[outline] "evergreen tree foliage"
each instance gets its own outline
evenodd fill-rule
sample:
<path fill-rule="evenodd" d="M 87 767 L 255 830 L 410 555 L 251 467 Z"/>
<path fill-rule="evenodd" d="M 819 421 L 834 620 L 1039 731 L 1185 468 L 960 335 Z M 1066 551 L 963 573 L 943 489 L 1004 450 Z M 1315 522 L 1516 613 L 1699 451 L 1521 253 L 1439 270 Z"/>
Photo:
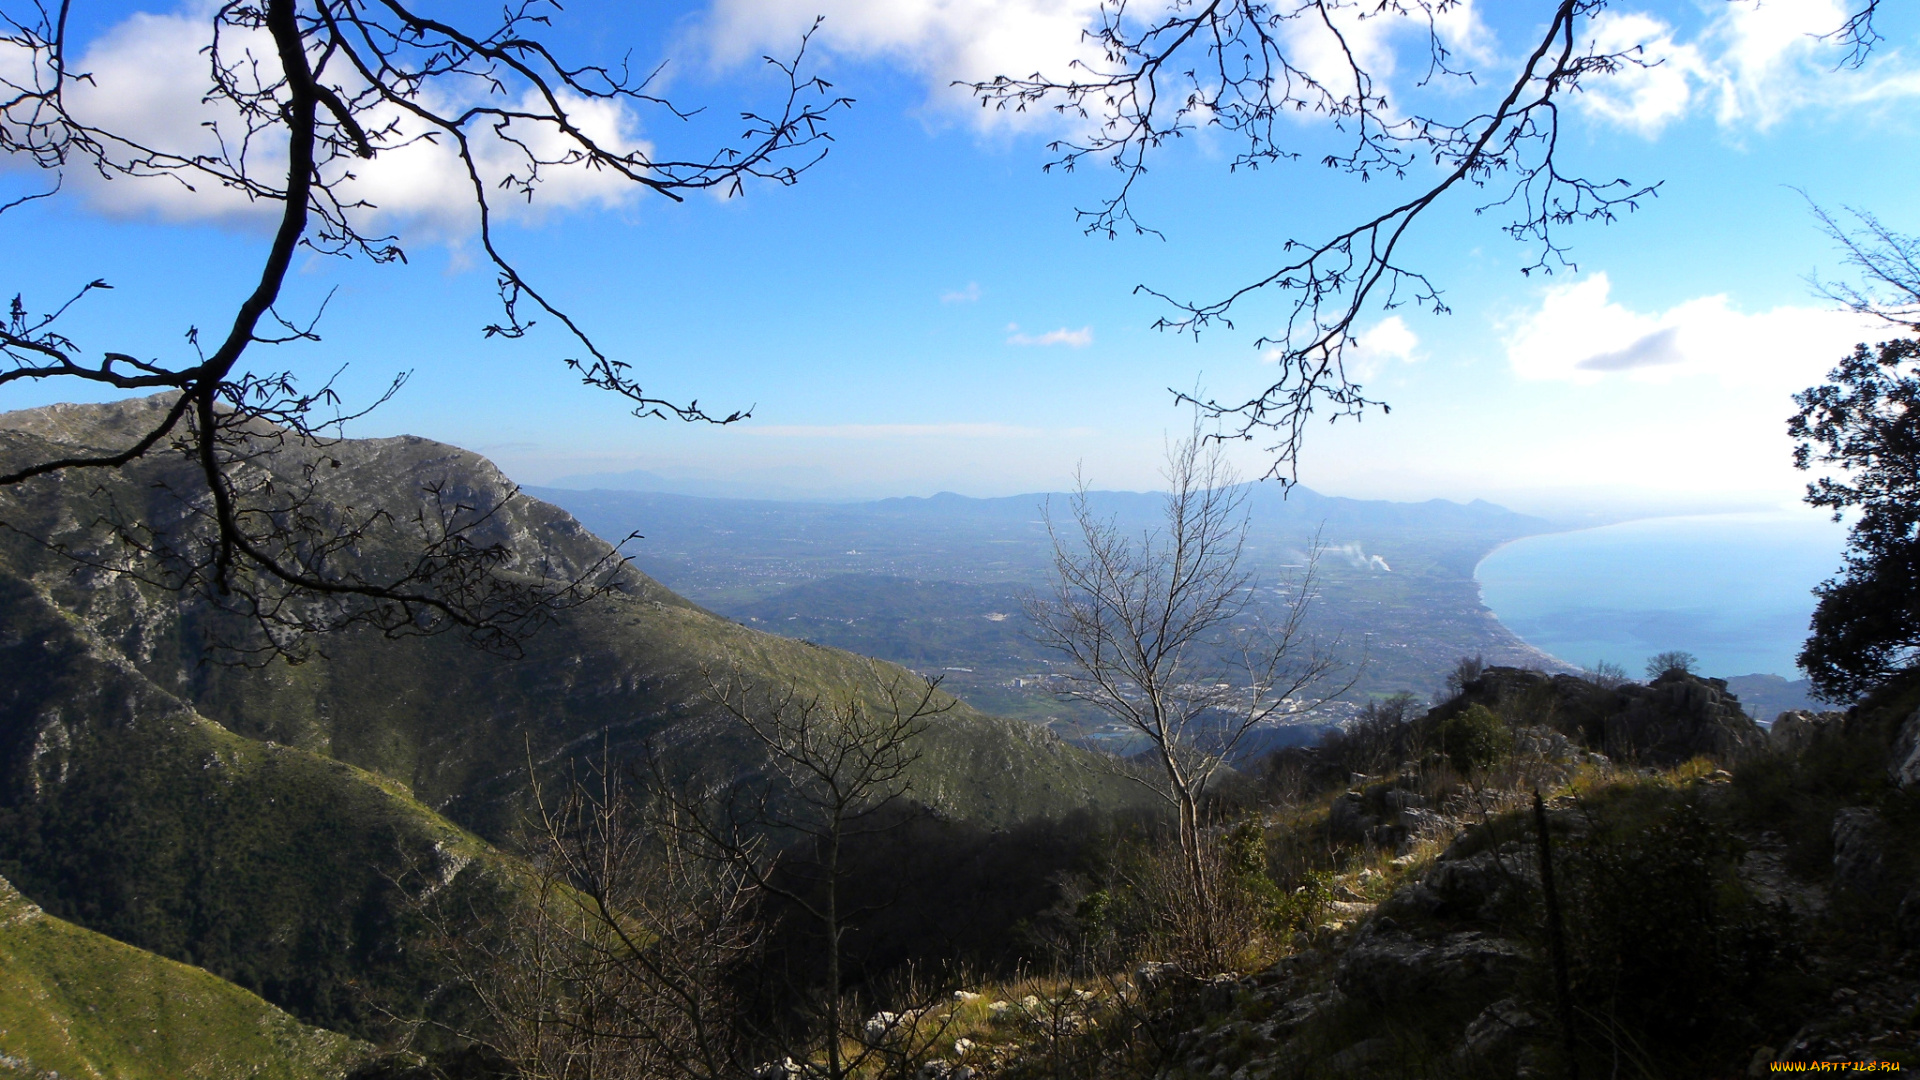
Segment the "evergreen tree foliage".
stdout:
<path fill-rule="evenodd" d="M 1831 700 L 1849 700 L 1920 659 L 1920 339 L 1884 341 L 1873 350 L 1862 344 L 1828 375 L 1828 381 L 1794 396 L 1800 409 L 1789 421 L 1789 434 L 1796 439 L 1795 465 L 1804 470 L 1816 462 L 1841 468 L 1843 477 L 1825 476 L 1808 486 L 1806 502 L 1833 511 L 1835 520 L 1857 510 L 1843 569 L 1814 590 L 1819 598 L 1808 639 L 1798 659 L 1820 695 Z"/>

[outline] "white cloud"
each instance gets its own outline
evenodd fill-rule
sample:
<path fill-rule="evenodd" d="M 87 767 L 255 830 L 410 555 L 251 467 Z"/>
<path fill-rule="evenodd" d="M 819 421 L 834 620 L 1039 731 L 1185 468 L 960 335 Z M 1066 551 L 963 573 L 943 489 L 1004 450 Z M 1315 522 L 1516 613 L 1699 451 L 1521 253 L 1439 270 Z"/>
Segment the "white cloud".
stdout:
<path fill-rule="evenodd" d="M 803 4 L 787 0 L 717 0 L 700 27 L 700 36 L 720 63 L 739 63 L 765 53 L 778 56 L 790 51 L 817 16 L 825 16 L 814 42 L 832 52 L 856 58 L 889 61 L 925 77 L 933 94 L 953 106 L 970 103 L 970 92 L 951 84 L 1044 72 L 1056 77 L 1068 75 L 1072 61 L 1095 62 L 1100 54 L 1082 35 L 1099 13 L 1100 0 L 819 0 Z M 997 118 L 974 106 L 986 124 Z"/>
<path fill-rule="evenodd" d="M 1381 374 L 1391 362 L 1417 363 L 1421 358 L 1418 352 L 1419 339 L 1399 315 L 1393 315 L 1359 333 L 1345 351 L 1342 361 L 1348 377 L 1356 381 L 1370 380 Z M 1270 347 L 1261 354 L 1262 363 L 1277 364 L 1286 354 L 1282 348 Z"/>
<path fill-rule="evenodd" d="M 889 62 L 923 77 L 934 102 L 966 112 L 982 128 L 1004 123 L 1059 123 L 1061 118 L 1047 109 L 1022 113 L 980 107 L 964 84 L 1005 76 L 1019 79 L 1039 72 L 1056 79 L 1073 75 L 1076 62 L 1098 71 L 1112 68 L 1086 32 L 1098 25 L 1103 0 L 756 0 L 717 0 L 698 26 L 697 38 L 719 63 L 732 64 L 789 52 L 817 15 L 825 17 L 813 41 L 827 51 L 855 58 Z M 1401 46 L 1426 49 L 1429 30 L 1426 20 L 1366 4 L 1334 6 L 1330 11 L 1340 32 L 1338 37 L 1313 13 L 1304 11 L 1281 27 L 1292 63 L 1342 93 L 1348 90 L 1347 53 L 1360 60 L 1375 78 L 1374 90 L 1395 98 L 1390 82 Z M 1495 46 L 1472 1 L 1447 4 L 1432 26 L 1456 58 L 1478 63 L 1494 58 Z M 1129 23 L 1137 23 L 1147 12 L 1129 12 Z M 1420 63 L 1408 66 L 1425 75 L 1424 51 Z M 1315 114 L 1300 114 L 1307 123 L 1324 119 Z"/>
<path fill-rule="evenodd" d="M 1032 335 L 1020 332 L 1017 324 L 1009 324 L 1007 344 L 1019 346 L 1041 346 L 1064 345 L 1075 348 L 1082 348 L 1092 344 L 1093 337 L 1090 325 L 1076 330 L 1070 330 L 1064 327 L 1036 335 Z"/>
<path fill-rule="evenodd" d="M 1591 21 L 1589 40 L 1603 53 L 1640 48 L 1648 66 L 1627 65 L 1616 75 L 1589 79 L 1576 100 L 1584 112 L 1650 136 L 1696 109 L 1710 108 L 1721 127 L 1766 129 L 1800 110 L 1844 108 L 1920 95 L 1920 72 L 1889 46 L 1857 71 L 1840 65 L 1846 46 L 1823 36 L 1841 27 L 1849 12 L 1842 0 L 1728 0 L 1717 5 L 1694 41 L 1680 41 L 1671 23 L 1645 12 L 1608 11 Z"/>
<path fill-rule="evenodd" d="M 977 302 L 982 294 L 978 282 L 969 282 L 964 289 L 944 292 L 939 299 L 944 304 Z"/>
<path fill-rule="evenodd" d="M 74 114 L 85 123 L 180 157 L 218 153 L 222 138 L 232 147 L 246 133 L 244 122 L 230 106 L 204 101 L 210 84 L 210 58 L 203 53 L 213 24 L 210 9 L 198 5 L 173 14 L 135 13 L 90 42 L 75 67 L 93 78 L 72 84 L 66 98 Z M 365 201 L 358 221 L 372 232 L 406 226 L 440 239 L 468 234 L 478 221 L 466 171 L 442 138 L 440 143 L 420 141 L 379 152 L 375 159 L 335 165 L 344 201 Z M 107 178 L 80 166 L 67 171 L 66 183 L 79 189 L 92 207 L 105 213 L 179 220 L 271 220 L 279 205 L 252 201 L 243 193 L 188 171 L 181 174 L 192 186 L 169 177 Z M 533 201 L 502 197 L 494 208 L 501 219 L 531 220 L 549 210 L 622 204 L 638 195 L 637 186 L 609 171 L 549 166 Z M 636 118 L 621 104 L 572 98 L 565 100 L 581 129 L 610 149 L 648 151 L 649 147 L 635 135 Z M 490 125 L 479 125 L 471 141 L 479 171 L 493 194 L 499 179 L 525 169 L 519 149 L 495 137 Z M 222 32 L 222 54 L 230 64 L 250 54 L 273 73 L 275 49 L 266 32 L 228 29 Z M 285 142 L 267 138 L 249 146 L 249 171 L 270 178 L 285 171 Z M 555 127 L 515 124 L 510 132 L 543 158 L 553 158 L 565 149 Z M 390 106 L 362 119 L 370 131 L 397 121 L 402 132 L 421 134 L 418 125 Z M 423 97 L 422 104 L 446 112 L 470 103 Z"/>
<path fill-rule="evenodd" d="M 1681 376 L 1711 375 L 1727 385 L 1800 388 L 1818 379 L 1856 342 L 1885 336 L 1884 324 L 1832 309 L 1787 306 L 1749 315 L 1734 309 L 1724 295 L 1700 297 L 1656 313 L 1640 313 L 1610 299 L 1611 282 L 1605 273 L 1596 273 L 1583 281 L 1548 290 L 1537 309 L 1520 319 L 1506 338 L 1507 357 L 1514 371 L 1523 378 L 1592 384 L 1617 375 L 1644 382 L 1665 382 Z"/>
<path fill-rule="evenodd" d="M 1639 63 L 1626 62 L 1616 74 L 1588 81 L 1578 99 L 1584 111 L 1650 135 L 1684 115 L 1694 98 L 1694 83 L 1708 77 L 1708 67 L 1695 46 L 1675 43 L 1672 26 L 1645 13 L 1605 11 L 1589 23 L 1589 41 L 1598 53 L 1631 53 Z"/>

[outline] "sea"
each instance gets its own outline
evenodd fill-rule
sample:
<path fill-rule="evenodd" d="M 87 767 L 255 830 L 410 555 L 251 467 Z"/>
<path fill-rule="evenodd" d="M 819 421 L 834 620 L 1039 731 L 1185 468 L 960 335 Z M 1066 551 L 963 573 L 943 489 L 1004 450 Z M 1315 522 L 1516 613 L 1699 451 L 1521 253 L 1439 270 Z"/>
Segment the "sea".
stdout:
<path fill-rule="evenodd" d="M 1815 601 L 1811 589 L 1840 570 L 1846 527 L 1807 510 L 1648 518 L 1589 529 L 1525 537 L 1489 553 L 1476 570 L 1485 605 L 1522 640 L 1568 663 L 1589 669 L 1601 660 L 1618 664 L 1638 679 L 1650 655 L 1682 649 L 1699 658 L 1695 670 L 1718 678 L 1760 673 L 1800 679 L 1795 658 L 1805 638 Z"/>

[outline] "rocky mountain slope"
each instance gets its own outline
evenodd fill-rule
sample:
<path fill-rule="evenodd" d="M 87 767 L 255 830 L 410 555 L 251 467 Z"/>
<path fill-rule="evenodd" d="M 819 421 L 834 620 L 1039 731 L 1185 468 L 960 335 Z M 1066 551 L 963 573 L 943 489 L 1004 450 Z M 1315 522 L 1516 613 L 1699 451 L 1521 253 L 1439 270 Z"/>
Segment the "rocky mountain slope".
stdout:
<path fill-rule="evenodd" d="M 306 663 L 231 664 L 209 655 L 204 644 L 222 617 L 200 602 L 74 564 L 29 537 L 89 550 L 88 525 L 118 507 L 149 505 L 149 520 L 180 522 L 187 510 L 167 505 L 167 490 L 185 488 L 187 462 L 161 456 L 117 473 L 65 475 L 0 497 L 0 571 L 29 581 L 57 607 L 81 620 L 150 679 L 235 733 L 313 751 L 396 779 L 423 802 L 486 836 L 499 836 L 513 819 L 528 763 L 559 773 L 570 756 L 610 739 L 617 757 L 650 742 L 690 759 L 748 762 L 752 754 L 705 700 L 706 672 L 738 674 L 760 685 L 845 695 L 873 682 L 877 670 L 853 655 L 749 630 L 697 608 L 632 568 L 621 568 L 600 600 L 563 612 L 512 659 L 479 652 L 450 637 L 396 642 L 368 631 L 335 635 Z M 320 457 L 341 462 L 322 490 L 329 506 L 389 507 L 399 519 L 419 505 L 428 484 L 470 505 L 506 504 L 473 539 L 508 545 L 518 571 L 572 577 L 607 558 L 610 548 L 560 509 L 527 497 L 506 501 L 512 483 L 478 455 L 416 438 L 283 446 L 266 464 L 291 485 Z M 1131 785 L 1057 739 L 954 703 L 926 735 L 918 786 L 940 811 L 991 825 L 1136 797 Z M 0 456 L 104 443 L 163 398 L 104 406 L 66 406 L 0 416 Z M 356 553 L 377 562 L 407 541 L 404 528 Z M 904 676 L 898 669 L 881 667 L 878 678 Z"/>
<path fill-rule="evenodd" d="M 124 470 L 58 474 L 0 492 L 0 872 L 51 914 L 232 981 L 312 1024 L 373 1036 L 384 1012 L 450 1007 L 418 942 L 420 897 L 443 893 L 477 907 L 506 902 L 482 867 L 506 865 L 493 844 L 507 840 L 526 805 L 530 769 L 551 782 L 603 751 L 624 762 L 649 749 L 681 770 L 740 776 L 761 768 L 762 752 L 708 700 L 708 678 L 732 675 L 763 687 L 874 700 L 879 681 L 910 675 L 852 655 L 755 632 L 701 610 L 631 568 L 617 570 L 604 596 L 558 615 L 513 657 L 480 651 L 452 638 L 393 639 L 366 629 L 330 635 L 299 664 L 231 654 L 210 646 L 245 634 L 207 600 L 95 566 L 114 557 L 99 523 L 117 516 L 150 525 L 158 542 L 177 542 L 197 521 L 191 464 L 163 452 Z M 370 533 L 352 554 L 372 565 L 404 558 L 408 515 L 430 489 L 473 506 L 505 502 L 474 539 L 511 549 L 510 573 L 571 576 L 608 558 L 611 549 L 554 506 L 510 497 L 511 483 L 479 456 L 411 437 L 314 445 L 262 431 L 268 480 L 292 486 L 317 470 L 327 480 L 315 512 L 346 517 L 356 508 L 385 507 L 400 524 Z M 914 796 L 947 817 L 994 827 L 1041 815 L 1138 804 L 1140 789 L 1100 760 L 1022 722 L 989 717 L 949 699 L 920 742 Z M 63 407 L 0 415 L 0 463 L 116 444 L 164 399 Z"/>
<path fill-rule="evenodd" d="M 304 750 L 236 735 L 151 682 L 74 620 L 15 579 L 0 581 L 0 874 L 55 916 L 230 980 L 310 1022 L 339 1030 L 372 1033 L 379 1008 L 410 1009 L 433 972 L 409 949 L 411 897 L 450 886 L 480 888 L 471 866 L 501 859 L 488 845 L 423 806 L 390 778 Z"/>

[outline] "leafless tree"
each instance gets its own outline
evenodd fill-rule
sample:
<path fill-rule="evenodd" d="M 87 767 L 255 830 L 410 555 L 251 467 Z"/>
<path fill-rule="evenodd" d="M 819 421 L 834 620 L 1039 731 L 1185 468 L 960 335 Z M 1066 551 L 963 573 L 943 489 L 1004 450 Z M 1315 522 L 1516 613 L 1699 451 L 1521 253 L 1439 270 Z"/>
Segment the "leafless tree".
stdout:
<path fill-rule="evenodd" d="M 868 697 L 855 687 L 839 697 L 809 693 L 794 685 L 764 688 L 733 672 L 711 676 L 709 698 L 747 731 L 767 755 L 764 774 L 727 783 L 709 799 L 680 799 L 676 822 L 696 852 L 739 873 L 764 895 L 777 897 L 814 924 L 822 940 L 818 985 L 799 989 L 826 1059 L 824 1077 L 841 1080 L 889 1053 L 896 1031 L 874 1038 L 859 1024 L 844 993 L 843 941 L 849 927 L 885 902 L 845 895 L 849 846 L 877 833 L 901 827 L 911 788 L 909 773 L 919 756 L 918 741 L 934 718 L 953 707 L 934 680 L 920 681 L 871 665 Z"/>
<path fill-rule="evenodd" d="M 1920 332 L 1920 237 L 1902 234 L 1886 226 L 1875 213 L 1846 207 L 1842 216 L 1810 203 L 1819 225 L 1844 253 L 1844 262 L 1858 274 L 1855 281 L 1812 282 L 1824 295 L 1856 313 L 1880 319 L 1900 332 Z"/>
<path fill-rule="evenodd" d="M 1526 273 L 1573 266 L 1560 228 L 1576 222 L 1611 221 L 1656 193 L 1660 184 L 1563 172 L 1559 159 L 1563 105 L 1593 78 L 1658 63 L 1638 47 L 1608 51 L 1587 31 L 1608 0 L 1559 0 L 1543 5 L 1538 35 L 1517 65 L 1489 80 L 1491 93 L 1444 94 L 1443 102 L 1471 102 L 1454 115 L 1429 115 L 1389 103 L 1384 77 L 1369 68 L 1355 38 L 1367 20 L 1403 20 L 1424 33 L 1424 71 L 1416 86 L 1480 87 L 1482 80 L 1447 43 L 1442 20 L 1466 9 L 1459 0 L 1106 0 L 1086 36 L 1098 58 L 1074 63 L 1066 74 L 1000 75 L 969 85 L 985 106 L 1009 110 L 1053 109 L 1077 127 L 1076 133 L 1051 143 L 1049 169 L 1103 162 L 1121 176 L 1110 196 L 1079 214 L 1089 234 L 1154 233 L 1135 213 L 1132 196 L 1155 152 L 1203 128 L 1224 133 L 1237 148 L 1229 167 L 1249 171 L 1315 154 L 1323 166 L 1361 180 L 1419 178 L 1405 194 L 1323 236 L 1285 240 L 1266 273 L 1211 300 L 1184 300 L 1147 285 L 1136 288 L 1172 306 L 1155 327 L 1196 333 L 1215 324 L 1231 328 L 1236 311 L 1257 294 L 1282 294 L 1283 328 L 1254 342 L 1277 350 L 1279 374 L 1269 387 L 1242 401 L 1175 392 L 1225 424 L 1219 438 L 1273 437 L 1270 477 L 1293 483 L 1306 424 L 1323 407 L 1336 419 L 1388 406 L 1368 393 L 1345 363 L 1363 313 L 1410 304 L 1447 311 L 1438 284 L 1404 260 L 1403 247 L 1419 219 L 1450 198 L 1464 198 L 1474 213 L 1502 215 L 1508 236 L 1531 247 Z M 1848 21 L 1826 36 L 1850 48 L 1846 63 L 1861 64 L 1880 38 L 1874 26 L 1878 0 L 1857 0 Z M 1319 154 L 1302 116 L 1329 124 L 1337 145 Z M 1315 64 L 1314 46 L 1335 58 L 1330 68 Z"/>
<path fill-rule="evenodd" d="M 752 917 L 753 887 L 738 867 L 695 858 L 680 845 L 672 801 L 632 791 L 607 753 L 555 794 L 534 779 L 525 848 L 528 870 L 512 884 L 503 910 L 452 918 L 429 904 L 423 908 L 440 933 L 441 950 L 480 1003 L 487 1027 L 475 1034 L 530 1080 L 572 1080 L 577 1077 L 644 1080 L 719 1080 L 751 1072 L 729 976 L 753 951 L 760 937 Z"/>
<path fill-rule="evenodd" d="M 166 183 L 237 194 L 249 204 L 279 208 L 255 284 L 213 335 L 187 330 L 185 357 L 140 359 L 127 352 L 85 347 L 61 328 L 76 306 L 108 282 L 80 283 L 66 302 L 39 308 L 16 296 L 0 328 L 0 386 L 59 384 L 171 394 L 142 427 L 96 450 L 18 449 L 0 462 L 0 490 L 79 470 L 119 470 L 152 455 L 173 455 L 192 466 L 176 495 L 198 528 L 158 541 L 176 547 L 155 580 L 203 595 L 261 621 L 270 653 L 309 631 L 369 624 L 390 633 L 463 632 L 485 646 L 507 647 L 545 612 L 592 593 L 592 580 L 554 582 L 502 576 L 513 553 L 472 539 L 501 506 L 464 504 L 369 508 L 340 512 L 323 497 L 337 463 L 325 450 L 351 417 L 330 385 L 301 389 L 289 372 L 256 366 L 260 347 L 316 339 L 319 313 L 293 318 L 276 307 L 298 251 L 385 264 L 406 259 L 398 240 L 372 224 L 379 209 L 355 193 L 357 164 L 430 145 L 451 156 L 464 176 L 479 245 L 495 272 L 502 315 L 483 329 L 488 337 L 521 338 L 540 316 L 555 321 L 571 343 L 566 363 L 586 384 L 620 396 L 637 415 L 727 424 L 745 414 L 664 399 L 642 387 L 629 362 L 604 352 L 575 320 L 524 276 L 499 241 L 495 223 L 498 201 L 530 199 L 559 172 L 587 170 L 678 201 L 699 190 L 738 191 L 748 179 L 790 185 L 824 153 L 827 114 L 848 103 L 798 65 L 769 60 L 785 87 L 769 112 L 742 114 L 739 137 L 682 156 L 596 138 L 587 114 L 605 105 L 693 117 L 653 89 L 657 72 L 567 61 L 542 38 L 559 5 L 545 0 L 512 0 L 494 14 L 449 22 L 398 0 L 224 0 L 209 14 L 204 50 L 211 147 L 160 145 L 143 132 L 99 127 L 75 100 L 93 76 L 76 66 L 70 2 L 3 2 L 0 19 L 0 155 L 44 171 L 48 188 L 0 208 L 56 193 L 69 172 L 92 173 L 121 183 Z M 346 555 L 395 518 L 419 523 L 418 557 L 400 568 L 375 571 Z M 109 521 L 138 562 L 145 518 Z M 260 467 L 291 443 L 311 450 L 298 470 Z"/>
<path fill-rule="evenodd" d="M 1202 848 L 1201 798 L 1209 783 L 1255 726 L 1303 706 L 1303 697 L 1323 700 L 1348 688 L 1333 685 L 1340 663 L 1306 633 L 1305 622 L 1317 589 L 1318 540 L 1311 545 L 1303 571 L 1280 588 L 1278 609 L 1256 605 L 1257 581 L 1241 564 L 1248 525 L 1246 491 L 1221 453 L 1197 430 L 1168 453 L 1163 528 L 1134 538 L 1097 512 L 1083 477 L 1071 504 L 1072 526 L 1063 530 L 1047 517 L 1055 553 L 1051 594 L 1030 597 L 1027 610 L 1039 641 L 1065 655 L 1072 668 L 1069 693 L 1115 718 L 1148 740 L 1157 767 L 1153 778 L 1136 776 L 1177 810 L 1179 837 L 1193 899 L 1204 912 L 1209 900 Z"/>

